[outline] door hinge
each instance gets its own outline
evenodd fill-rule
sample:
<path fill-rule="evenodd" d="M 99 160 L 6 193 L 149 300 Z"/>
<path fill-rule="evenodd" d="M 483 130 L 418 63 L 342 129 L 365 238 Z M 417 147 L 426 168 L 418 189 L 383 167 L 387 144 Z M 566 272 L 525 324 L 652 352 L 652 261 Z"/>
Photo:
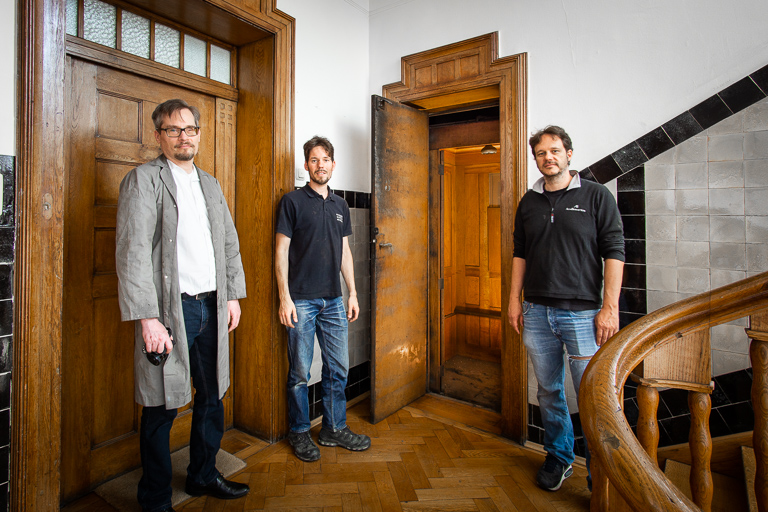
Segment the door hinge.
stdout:
<path fill-rule="evenodd" d="M 440 158 L 439 156 L 439 161 L 438 172 L 440 176 L 444 175 L 444 152 L 442 150 L 439 152 Z"/>
<path fill-rule="evenodd" d="M 439 279 L 438 280 L 438 286 L 440 290 L 444 290 L 444 280 L 445 279 L 441 278 Z"/>
<path fill-rule="evenodd" d="M 384 110 L 386 102 L 385 98 L 378 96 L 376 96 L 374 106 L 375 110 L 380 111 Z"/>

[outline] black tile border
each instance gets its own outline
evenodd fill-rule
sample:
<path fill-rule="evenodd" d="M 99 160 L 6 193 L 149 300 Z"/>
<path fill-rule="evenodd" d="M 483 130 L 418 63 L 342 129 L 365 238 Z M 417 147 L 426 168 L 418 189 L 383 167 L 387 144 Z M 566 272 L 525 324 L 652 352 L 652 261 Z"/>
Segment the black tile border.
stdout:
<path fill-rule="evenodd" d="M 351 400 L 369 391 L 371 387 L 370 382 L 370 361 L 366 361 L 349 369 L 347 383 L 345 390 L 345 394 L 347 401 Z M 322 402 L 323 394 L 321 382 L 319 381 L 308 387 L 309 415 L 311 421 L 322 415 Z"/>
<path fill-rule="evenodd" d="M 335 189 L 331 187 L 332 192 L 336 195 L 344 199 L 347 203 L 349 208 L 357 208 L 370 209 L 372 200 L 371 193 L 354 191 L 339 189 Z M 302 186 L 295 186 L 294 191 L 303 188 L 303 184 Z"/>
<path fill-rule="evenodd" d="M 715 390 L 712 395 L 712 406 L 709 423 L 712 438 L 751 431 L 754 427 L 754 413 L 750 400 L 744 400 L 751 390 L 752 374 L 744 369 L 715 377 Z M 687 403 L 688 391 L 673 389 L 659 391 L 659 402 L 657 416 L 660 434 L 658 447 L 687 443 L 690 426 L 690 414 Z M 638 420 L 639 412 L 636 396 L 636 384 L 629 380 L 624 387 L 624 396 L 623 409 L 629 425 L 635 432 Z M 527 440 L 543 445 L 544 433 L 539 405 L 528 403 L 528 429 Z M 579 413 L 570 414 L 574 427 L 575 449 L 576 454 L 582 456 L 579 441 L 582 437 Z M 730 393 L 736 397 L 735 401 L 728 398 L 717 381 L 723 381 L 723 387 L 730 386 Z"/>
<path fill-rule="evenodd" d="M 733 114 L 746 108 L 768 96 L 768 66 L 765 66 L 684 112 L 609 155 L 597 161 L 580 172 L 582 178 L 605 184 L 631 171 L 649 160 L 687 140 Z"/>

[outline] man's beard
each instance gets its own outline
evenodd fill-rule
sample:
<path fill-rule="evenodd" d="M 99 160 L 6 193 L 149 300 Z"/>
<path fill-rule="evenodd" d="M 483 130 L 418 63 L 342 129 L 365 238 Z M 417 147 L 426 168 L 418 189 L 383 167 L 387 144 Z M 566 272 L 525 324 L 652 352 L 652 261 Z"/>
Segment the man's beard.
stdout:
<path fill-rule="evenodd" d="M 310 173 L 309 177 L 312 182 L 314 182 L 319 185 L 323 185 L 327 184 L 330 179 L 330 175 L 326 174 L 324 178 L 318 179 L 317 179 L 313 173 Z"/>
<path fill-rule="evenodd" d="M 180 161 L 190 161 L 194 159 L 195 153 L 195 146 L 189 146 L 186 148 L 190 151 L 178 151 L 174 154 L 174 158 Z"/>

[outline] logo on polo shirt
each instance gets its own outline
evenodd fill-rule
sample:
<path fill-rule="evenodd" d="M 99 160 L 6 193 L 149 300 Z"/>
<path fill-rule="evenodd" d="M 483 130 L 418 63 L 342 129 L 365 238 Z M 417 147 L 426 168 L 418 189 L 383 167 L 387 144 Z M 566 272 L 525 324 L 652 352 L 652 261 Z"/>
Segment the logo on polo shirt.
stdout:
<path fill-rule="evenodd" d="M 578 204 L 577 204 L 572 207 L 568 208 L 565 209 L 568 211 L 575 211 L 582 212 L 586 213 L 586 210 L 582 208 L 580 208 Z"/>
<path fill-rule="evenodd" d="M 342 215 L 337 213 L 336 216 L 337 221 L 343 223 L 343 217 Z"/>

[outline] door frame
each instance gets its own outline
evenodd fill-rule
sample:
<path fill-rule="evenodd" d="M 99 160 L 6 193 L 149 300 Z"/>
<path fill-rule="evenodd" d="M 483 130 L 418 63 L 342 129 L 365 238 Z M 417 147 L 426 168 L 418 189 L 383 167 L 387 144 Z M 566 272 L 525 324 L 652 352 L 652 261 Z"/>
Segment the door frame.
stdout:
<path fill-rule="evenodd" d="M 59 0 L 22 0 L 19 4 L 17 103 L 17 156 L 14 337 L 11 439 L 11 468 L 9 488 L 12 510 L 59 510 L 60 503 L 62 302 L 63 296 L 64 220 L 63 216 L 66 193 L 65 137 L 66 2 Z M 236 216 L 246 271 L 250 276 L 249 297 L 272 297 L 270 308 L 243 303 L 243 320 L 250 314 L 249 340 L 234 345 L 240 361 L 249 360 L 249 369 L 241 374 L 235 401 L 235 426 L 274 441 L 285 431 L 285 336 L 276 319 L 278 303 L 272 275 L 273 236 L 271 223 L 279 197 L 293 189 L 295 25 L 294 19 L 275 9 L 275 0 L 254 0 L 235 4 L 222 0 L 201 0 L 200 7 L 230 16 L 272 35 L 249 45 L 238 57 L 268 68 L 270 78 L 248 76 L 245 84 L 238 80 L 241 91 L 238 107 L 243 119 L 253 118 L 247 127 L 238 130 L 237 199 Z M 247 380 L 260 373 L 259 387 Z"/>
<path fill-rule="evenodd" d="M 382 95 L 386 98 L 430 111 L 437 111 L 466 106 L 479 105 L 493 98 L 497 87 L 499 106 L 501 197 L 501 241 L 502 317 L 508 306 L 513 253 L 513 217 L 519 202 L 527 188 L 527 54 L 523 53 L 502 58 L 498 58 L 498 31 L 485 35 L 403 57 L 401 61 L 401 81 L 384 86 Z M 502 321 L 502 399 L 501 410 L 503 435 L 524 445 L 527 437 L 527 355 L 520 338 L 506 321 Z M 440 360 L 441 326 L 432 318 L 439 314 L 440 292 L 438 278 L 440 274 L 440 248 L 435 246 L 440 240 L 439 225 L 441 202 L 434 194 L 439 193 L 437 185 L 432 185 L 430 195 L 430 232 L 428 309 L 429 313 L 429 361 Z M 439 365 L 429 364 L 430 383 L 439 382 Z"/>

